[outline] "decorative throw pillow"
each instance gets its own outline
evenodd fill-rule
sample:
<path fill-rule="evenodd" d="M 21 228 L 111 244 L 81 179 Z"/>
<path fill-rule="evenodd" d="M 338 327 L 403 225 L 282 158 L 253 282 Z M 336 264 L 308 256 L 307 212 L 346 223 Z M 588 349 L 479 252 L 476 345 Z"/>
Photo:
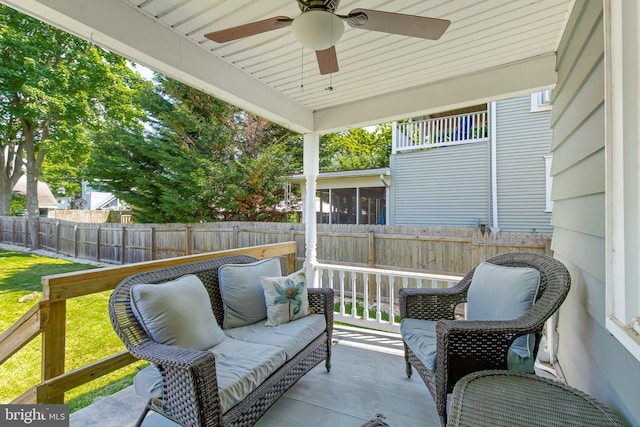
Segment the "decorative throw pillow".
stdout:
<path fill-rule="evenodd" d="M 481 263 L 475 270 L 467 295 L 467 320 L 511 320 L 519 317 L 532 307 L 538 292 L 540 280 L 539 272 L 534 268 L 500 266 L 489 263 Z M 534 337 L 531 333 L 530 336 L 523 336 L 516 338 L 510 349 L 519 356 L 528 358 L 533 356 Z"/>
<path fill-rule="evenodd" d="M 267 310 L 264 295 L 260 280 L 260 276 L 278 276 L 282 275 L 280 261 L 276 258 L 270 258 L 251 263 L 239 264 L 225 264 L 219 268 L 219 279 L 221 296 L 224 308 L 224 317 L 223 328 L 227 329 L 252 324 L 267 318 Z"/>
<path fill-rule="evenodd" d="M 307 283 L 304 271 L 303 269 L 285 277 L 262 277 L 260 278 L 264 292 L 264 297 L 267 309 L 267 326 L 276 326 L 305 316 L 310 313 L 307 288 Z"/>
<path fill-rule="evenodd" d="M 174 280 L 158 284 L 138 284 L 131 287 L 130 292 L 132 306 L 135 316 L 154 341 L 163 344 L 198 350 L 205 350 L 213 347 L 225 339 L 225 334 L 217 323 L 212 310 L 209 296 L 203 284 L 197 276 L 190 274 Z"/>

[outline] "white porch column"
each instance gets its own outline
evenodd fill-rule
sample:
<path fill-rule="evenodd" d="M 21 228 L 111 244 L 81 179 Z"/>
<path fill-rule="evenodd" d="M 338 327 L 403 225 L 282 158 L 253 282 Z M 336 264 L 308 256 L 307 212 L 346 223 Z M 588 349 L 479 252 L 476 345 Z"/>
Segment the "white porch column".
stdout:
<path fill-rule="evenodd" d="M 497 166 L 497 119 L 497 105 L 495 101 L 490 103 L 490 135 L 491 141 L 490 145 L 491 153 L 490 152 L 491 160 L 491 176 L 492 210 L 492 223 L 490 226 L 491 233 L 498 233 L 500 229 L 498 221 L 498 189 Z"/>
<path fill-rule="evenodd" d="M 317 224 L 315 198 L 316 196 L 316 182 L 319 172 L 319 134 L 309 133 L 304 135 L 303 156 L 303 170 L 306 182 L 303 194 L 304 217 L 305 229 L 305 269 L 309 287 L 315 287 L 317 282 L 312 270 L 317 261 Z"/>

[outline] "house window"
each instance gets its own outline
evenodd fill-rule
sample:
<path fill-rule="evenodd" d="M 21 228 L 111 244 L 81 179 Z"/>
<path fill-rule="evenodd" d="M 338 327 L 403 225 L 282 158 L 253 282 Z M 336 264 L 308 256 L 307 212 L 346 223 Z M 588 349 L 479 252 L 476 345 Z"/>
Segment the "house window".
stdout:
<path fill-rule="evenodd" d="M 331 189 L 331 200 L 330 204 L 331 214 L 331 224 L 356 224 L 356 212 L 357 188 L 348 188 L 346 189 Z"/>
<path fill-rule="evenodd" d="M 604 20 L 605 24 L 605 95 L 606 223 L 606 328 L 636 359 L 640 360 L 640 214 L 638 210 L 640 202 L 640 182 L 638 178 L 638 167 L 640 163 L 639 125 L 640 103 L 638 96 L 640 73 L 637 67 L 640 56 L 637 50 L 632 48 L 623 49 L 623 46 L 635 46 L 640 29 L 640 10 L 631 2 L 605 2 Z"/>
<path fill-rule="evenodd" d="M 549 90 L 533 93 L 531 96 L 531 112 L 547 111 L 551 110 L 551 91 Z"/>
<path fill-rule="evenodd" d="M 358 224 L 385 224 L 386 198 L 386 189 L 383 187 L 371 187 L 369 188 L 359 188 L 359 219 Z"/>
<path fill-rule="evenodd" d="M 545 212 L 553 212 L 553 202 L 551 196 L 553 178 L 551 174 L 552 155 L 544 155 L 545 162 L 546 184 L 546 190 L 545 194 L 546 198 L 546 205 Z"/>
<path fill-rule="evenodd" d="M 383 187 L 358 187 L 354 188 L 341 188 L 323 189 L 317 191 L 317 222 L 328 224 L 384 224 L 386 221 L 386 189 Z"/>

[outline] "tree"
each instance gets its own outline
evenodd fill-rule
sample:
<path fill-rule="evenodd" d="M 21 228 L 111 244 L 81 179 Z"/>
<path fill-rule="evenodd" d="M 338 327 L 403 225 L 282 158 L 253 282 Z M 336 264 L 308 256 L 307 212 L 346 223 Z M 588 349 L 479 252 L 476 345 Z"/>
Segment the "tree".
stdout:
<path fill-rule="evenodd" d="M 11 199 L 10 216 L 24 216 L 26 209 L 26 196 L 22 194 L 14 193 Z"/>
<path fill-rule="evenodd" d="M 322 172 L 348 170 L 369 169 L 389 166 L 389 157 L 391 153 L 391 124 L 378 125 L 373 131 L 360 128 L 321 136 L 320 153 L 320 168 Z"/>
<path fill-rule="evenodd" d="M 87 147 L 89 132 L 107 117 L 125 122 L 135 117 L 135 110 L 125 100 L 132 90 L 131 84 L 136 80 L 135 74 L 127 66 L 123 58 L 97 48 L 84 41 L 0 4 L 0 37 L 2 41 L 0 67 L 0 134 L 3 151 L 0 160 L 0 215 L 8 215 L 12 188 L 21 174 L 27 174 L 27 212 L 32 248 L 38 247 L 38 216 L 37 179 L 47 151 L 63 153 L 71 147 L 76 154 Z"/>
<path fill-rule="evenodd" d="M 87 175 L 97 179 L 96 187 L 112 192 L 132 206 L 135 219 L 139 222 L 196 222 L 222 220 L 273 220 L 279 217 L 274 207 L 282 199 L 284 178 L 290 164 L 302 163 L 288 154 L 288 148 L 301 144 L 299 136 L 266 120 L 250 114 L 179 82 L 160 75 L 155 75 L 156 86 L 147 90 L 141 97 L 148 116 L 146 131 L 122 131 L 116 139 L 100 135 L 96 137 Z"/>

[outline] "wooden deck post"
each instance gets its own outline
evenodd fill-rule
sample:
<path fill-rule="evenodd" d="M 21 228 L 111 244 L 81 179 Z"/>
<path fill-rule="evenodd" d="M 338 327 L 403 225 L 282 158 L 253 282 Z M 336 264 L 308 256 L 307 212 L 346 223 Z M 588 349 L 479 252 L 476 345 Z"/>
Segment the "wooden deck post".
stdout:
<path fill-rule="evenodd" d="M 54 238 L 55 240 L 54 244 L 55 248 L 55 253 L 58 254 L 59 252 L 59 245 L 60 225 L 60 221 L 56 221 L 55 228 L 55 234 Z"/>
<path fill-rule="evenodd" d="M 122 265 L 124 265 L 126 260 L 125 254 L 126 248 L 126 227 L 123 225 L 121 229 L 121 252 L 120 254 L 121 258 L 120 260 Z"/>
<path fill-rule="evenodd" d="M 295 270 L 295 253 L 290 253 L 286 255 L 286 262 L 287 274 L 292 274 Z"/>
<path fill-rule="evenodd" d="M 190 255 L 191 249 L 191 227 L 186 225 L 185 230 L 185 255 Z"/>
<path fill-rule="evenodd" d="M 239 235 L 238 237 L 239 231 L 239 227 L 237 226 L 233 226 L 232 248 L 233 249 L 234 249 L 238 248 L 239 240 L 238 241 Z"/>
<path fill-rule="evenodd" d="M 292 254 L 287 255 L 287 264 L 288 274 L 290 274 L 296 271 L 295 262 L 296 253 L 292 253 Z M 295 232 L 294 228 L 290 228 L 289 231 L 289 241 L 295 242 Z M 297 248 L 296 251 L 297 253 Z"/>
<path fill-rule="evenodd" d="M 101 229 L 100 225 L 97 225 L 96 230 L 96 261 L 99 262 L 100 260 L 100 229 Z"/>
<path fill-rule="evenodd" d="M 78 253 L 78 225 L 74 225 L 74 257 L 76 257 L 77 259 Z"/>
<path fill-rule="evenodd" d="M 150 260 L 154 260 L 155 258 L 155 254 L 154 252 L 155 248 L 156 232 L 155 227 L 151 227 L 150 230 Z"/>
<path fill-rule="evenodd" d="M 43 382 L 60 375 L 64 374 L 65 368 L 66 304 L 66 300 L 62 300 L 49 303 L 49 314 L 48 325 L 44 330 L 42 334 L 42 365 L 41 369 Z M 46 390 L 40 390 L 37 394 L 37 403 L 41 403 L 60 404 L 64 403 L 64 392 L 58 391 L 47 392 Z M 44 283 L 43 290 L 46 298 L 48 298 L 49 289 Z"/>
<path fill-rule="evenodd" d="M 552 239 L 549 236 L 545 238 L 545 254 L 549 256 L 553 257 L 553 251 L 551 248 Z"/>

